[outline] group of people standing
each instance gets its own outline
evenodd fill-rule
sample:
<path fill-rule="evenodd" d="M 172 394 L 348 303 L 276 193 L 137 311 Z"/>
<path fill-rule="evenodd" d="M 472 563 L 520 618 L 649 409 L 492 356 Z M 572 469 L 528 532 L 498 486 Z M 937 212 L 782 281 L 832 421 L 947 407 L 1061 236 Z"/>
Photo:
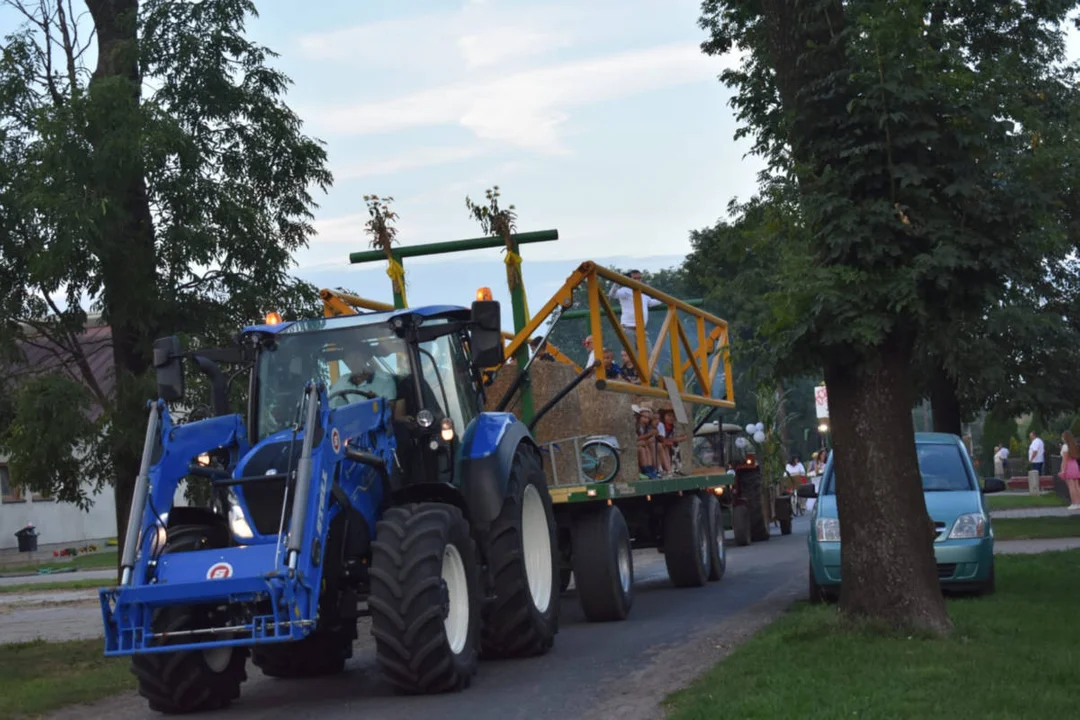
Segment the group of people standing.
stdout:
<path fill-rule="evenodd" d="M 1080 511 L 1080 446 L 1071 430 L 1066 430 L 1061 435 L 1061 445 L 1060 449 L 1061 467 L 1057 475 L 1066 485 L 1070 501 L 1069 511 Z M 1046 444 L 1036 431 L 1029 432 L 1028 463 L 1031 471 L 1042 477 L 1046 465 Z M 995 477 L 1007 479 L 1011 476 L 1009 462 L 1010 450 L 1004 445 L 995 447 L 994 454 L 994 471 Z"/>

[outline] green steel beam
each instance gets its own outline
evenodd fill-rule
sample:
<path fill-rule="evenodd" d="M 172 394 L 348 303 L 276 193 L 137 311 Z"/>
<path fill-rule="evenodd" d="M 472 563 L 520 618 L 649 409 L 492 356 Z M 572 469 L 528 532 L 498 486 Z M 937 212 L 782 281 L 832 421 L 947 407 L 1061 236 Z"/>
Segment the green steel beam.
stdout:
<path fill-rule="evenodd" d="M 443 254 L 481 249 L 502 247 L 506 246 L 502 238 L 494 236 L 483 237 L 394 248 L 392 252 L 399 262 L 404 258 Z M 557 229 L 553 229 L 515 234 L 510 236 L 515 245 L 542 242 L 556 241 L 559 237 Z M 386 254 L 380 250 L 352 252 L 349 257 L 351 264 L 359 264 L 386 260 Z"/>

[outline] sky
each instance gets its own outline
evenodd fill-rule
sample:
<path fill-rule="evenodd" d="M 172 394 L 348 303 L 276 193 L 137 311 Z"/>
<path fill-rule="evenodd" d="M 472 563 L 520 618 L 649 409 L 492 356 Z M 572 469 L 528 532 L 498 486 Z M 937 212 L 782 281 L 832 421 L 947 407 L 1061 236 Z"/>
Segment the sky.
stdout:
<path fill-rule="evenodd" d="M 745 157 L 749 144 L 732 140 L 736 128 L 727 90 L 716 77 L 733 59 L 706 57 L 699 49 L 705 34 L 696 26 L 701 0 L 415 0 L 410 2 L 323 0 L 316 4 L 279 0 L 258 0 L 259 18 L 249 25 L 251 37 L 281 55 L 273 63 L 294 81 L 286 100 L 305 122 L 304 132 L 325 141 L 335 186 L 318 200 L 316 234 L 308 249 L 297 253 L 295 275 L 324 287 L 347 287 L 371 299 L 391 300 L 384 264 L 349 266 L 348 253 L 366 248 L 364 194 L 394 197 L 401 246 L 480 236 L 481 230 L 465 209 L 465 196 L 481 199 L 486 188 L 499 184 L 505 202 L 517 205 L 519 231 L 558 229 L 559 241 L 523 246 L 524 274 L 532 308 L 541 305 L 582 261 L 651 270 L 677 265 L 690 249 L 689 232 L 717 222 L 732 197 L 752 195 L 760 160 Z M 498 249 L 405 261 L 410 305 L 432 302 L 467 303 L 482 284 L 508 305 L 503 258 Z"/>

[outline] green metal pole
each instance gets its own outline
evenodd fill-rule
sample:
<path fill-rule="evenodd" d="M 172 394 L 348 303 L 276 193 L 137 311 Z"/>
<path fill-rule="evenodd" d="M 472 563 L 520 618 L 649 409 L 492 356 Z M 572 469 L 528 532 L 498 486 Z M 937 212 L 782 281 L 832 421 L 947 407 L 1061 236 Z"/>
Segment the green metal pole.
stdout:
<path fill-rule="evenodd" d="M 417 257 L 490 248 L 505 247 L 502 237 L 488 236 L 477 238 L 433 243 L 395 248 L 394 255 L 400 260 L 407 257 Z M 554 241 L 558 240 L 558 231 L 553 229 L 511 235 L 511 240 L 515 246 L 532 243 Z M 381 261 L 386 259 L 385 253 L 379 250 L 352 252 L 349 257 L 351 264 L 356 264 Z"/>
<path fill-rule="evenodd" d="M 521 269 L 508 264 L 507 269 L 508 284 L 511 297 L 515 334 L 520 333 L 528 323 L 529 319 L 527 311 L 523 277 L 519 275 L 516 283 L 511 281 L 512 273 Z M 523 381 L 521 387 L 521 419 L 527 425 L 532 422 L 535 410 L 530 377 L 526 377 Z M 529 361 L 529 347 L 527 343 L 523 343 L 515 355 L 515 362 L 520 371 Z M 520 235 L 510 235 L 509 250 L 514 253 L 518 253 Z"/>

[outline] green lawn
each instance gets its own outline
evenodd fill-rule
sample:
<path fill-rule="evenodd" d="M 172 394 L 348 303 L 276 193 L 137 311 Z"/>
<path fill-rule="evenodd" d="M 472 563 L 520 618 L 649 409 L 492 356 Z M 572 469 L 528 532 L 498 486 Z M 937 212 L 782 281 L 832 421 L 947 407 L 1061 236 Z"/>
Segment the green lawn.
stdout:
<path fill-rule="evenodd" d="M 14 566 L 0 566 L 0 575 L 13 574 L 36 573 L 41 569 L 54 570 L 59 570 L 71 568 L 88 569 L 98 569 L 115 568 L 118 564 L 118 554 L 116 548 L 113 549 L 78 555 L 68 561 L 56 562 L 46 562 Z"/>
<path fill-rule="evenodd" d="M 996 540 L 1035 539 L 1074 537 L 1080 537 L 1080 516 L 1052 516 L 1048 517 L 1022 518 L 1004 518 L 994 519 L 992 523 Z"/>
<path fill-rule="evenodd" d="M 42 714 L 71 704 L 87 702 L 134 689 L 134 678 L 130 672 L 130 658 L 106 658 L 103 653 L 103 640 L 83 640 L 61 643 L 38 642 L 0 645 L 0 720 L 38 716 Z"/>
<path fill-rule="evenodd" d="M 995 510 L 1049 507 L 1064 507 L 1068 504 L 1061 500 L 1056 494 L 1047 493 L 1039 495 L 1019 494 L 1010 494 L 990 495 L 986 496 L 987 505 L 991 511 Z"/>
<path fill-rule="evenodd" d="M 996 560 L 997 594 L 985 598 L 949 599 L 949 610 L 957 629 L 950 639 L 922 639 L 842 627 L 835 606 L 800 605 L 740 648 L 687 689 L 668 698 L 669 720 L 820 718 L 890 719 L 941 717 L 957 719 L 1074 717 L 1080 704 L 1080 623 L 1076 622 L 1076 598 L 1080 596 L 1080 550 L 1029 556 L 999 556 Z"/>
<path fill-rule="evenodd" d="M 14 585 L 0 585 L 0 594 L 27 593 L 85 589 L 94 589 L 111 585 L 109 581 L 105 580 L 80 579 L 76 580 L 42 583 L 22 583 Z"/>

